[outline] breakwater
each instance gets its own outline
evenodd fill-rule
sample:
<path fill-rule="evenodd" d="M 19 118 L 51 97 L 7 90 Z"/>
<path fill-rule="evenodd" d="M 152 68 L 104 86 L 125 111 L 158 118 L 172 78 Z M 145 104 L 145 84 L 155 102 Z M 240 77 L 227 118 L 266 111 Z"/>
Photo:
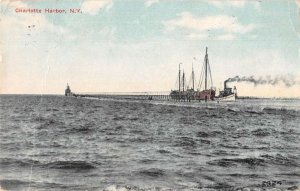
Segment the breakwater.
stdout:
<path fill-rule="evenodd" d="M 170 92 L 120 92 L 122 93 L 119 92 L 115 93 L 93 93 L 89 94 L 85 93 L 74 93 L 73 95 L 76 97 L 80 97 L 99 98 L 118 98 L 127 99 L 146 100 L 161 100 L 172 101 L 170 100 L 177 101 L 200 101 L 193 98 L 190 96 L 183 95 L 179 96 L 172 96 L 168 93 Z"/>

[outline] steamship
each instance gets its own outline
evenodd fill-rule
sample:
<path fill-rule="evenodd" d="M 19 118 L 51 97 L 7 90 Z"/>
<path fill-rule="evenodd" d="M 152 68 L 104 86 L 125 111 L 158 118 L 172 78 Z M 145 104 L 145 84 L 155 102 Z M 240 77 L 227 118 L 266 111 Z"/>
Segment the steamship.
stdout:
<path fill-rule="evenodd" d="M 227 84 L 228 81 L 226 79 L 224 82 L 224 90 L 223 90 L 219 92 L 219 96 L 217 98 L 218 101 L 235 101 L 237 97 L 237 90 L 235 85 L 233 89 L 228 87 Z"/>

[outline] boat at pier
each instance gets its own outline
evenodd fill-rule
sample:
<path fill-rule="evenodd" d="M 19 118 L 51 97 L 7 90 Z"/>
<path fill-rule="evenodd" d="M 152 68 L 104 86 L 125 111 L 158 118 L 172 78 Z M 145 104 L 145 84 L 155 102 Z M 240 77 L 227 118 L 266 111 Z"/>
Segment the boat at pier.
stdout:
<path fill-rule="evenodd" d="M 185 88 L 186 83 L 185 82 L 185 76 L 184 71 L 182 75 L 181 76 L 181 72 L 180 68 L 181 62 L 179 65 L 178 86 L 178 90 L 171 90 L 171 91 L 170 95 L 172 99 L 177 99 L 181 100 L 181 99 L 190 101 L 191 100 L 203 100 L 208 101 L 213 100 L 215 99 L 216 91 L 213 85 L 210 66 L 208 57 L 207 46 L 206 48 L 206 53 L 205 55 L 199 82 L 198 88 L 199 89 L 195 90 L 195 79 L 194 70 L 192 67 L 192 87 L 190 88 Z"/>
<path fill-rule="evenodd" d="M 224 90 L 220 91 L 218 96 L 216 96 L 216 89 L 213 85 L 212 74 L 209 62 L 208 55 L 208 49 L 206 46 L 206 50 L 201 72 L 198 87 L 195 86 L 195 80 L 194 63 L 192 63 L 192 71 L 189 83 L 186 83 L 186 76 L 184 70 L 181 70 L 182 63 L 179 64 L 179 68 L 176 88 L 170 92 L 166 92 L 162 94 L 142 92 L 132 92 L 116 94 L 114 93 L 108 93 L 86 94 L 76 94 L 71 91 L 69 84 L 68 83 L 65 92 L 65 96 L 84 97 L 113 98 L 136 99 L 159 100 L 168 100 L 199 101 L 203 100 L 204 101 L 235 101 L 237 94 L 236 87 L 233 88 L 227 87 L 228 79 L 224 83 Z"/>
<path fill-rule="evenodd" d="M 214 100 L 215 98 L 216 93 L 216 89 L 217 88 L 213 87 L 213 83 L 212 78 L 210 66 L 208 57 L 207 48 L 206 46 L 206 52 L 203 65 L 202 67 L 202 71 L 201 71 L 199 87 L 200 91 L 196 93 L 196 99 L 208 101 L 209 100 Z M 202 90 L 202 85 L 204 85 L 203 89 Z M 210 87 L 207 86 L 211 85 L 210 86 Z"/>

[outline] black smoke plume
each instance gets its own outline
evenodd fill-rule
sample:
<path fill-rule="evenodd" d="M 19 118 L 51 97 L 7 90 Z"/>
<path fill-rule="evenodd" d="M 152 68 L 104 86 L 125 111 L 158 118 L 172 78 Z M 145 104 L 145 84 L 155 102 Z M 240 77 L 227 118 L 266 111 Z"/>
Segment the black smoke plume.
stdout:
<path fill-rule="evenodd" d="M 294 76 L 290 75 L 288 76 L 277 76 L 273 77 L 269 76 L 263 77 L 257 77 L 259 78 L 252 76 L 247 77 L 245 76 L 241 77 L 237 76 L 230 78 L 225 81 L 225 83 L 232 82 L 244 82 L 253 83 L 255 86 L 260 85 L 273 85 L 273 86 L 282 84 L 286 86 L 286 87 L 290 87 L 295 85 L 299 85 L 300 83 L 300 82 L 296 80 Z"/>

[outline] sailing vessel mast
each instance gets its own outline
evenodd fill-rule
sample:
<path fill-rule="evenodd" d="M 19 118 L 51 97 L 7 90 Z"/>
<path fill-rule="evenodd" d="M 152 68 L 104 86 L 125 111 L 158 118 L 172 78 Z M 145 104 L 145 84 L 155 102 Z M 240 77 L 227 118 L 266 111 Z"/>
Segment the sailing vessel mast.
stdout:
<path fill-rule="evenodd" d="M 183 63 L 179 63 L 179 82 L 178 80 L 179 88 L 179 95 L 180 93 L 181 86 L 180 83 L 181 85 L 181 81 L 180 78 L 181 74 L 180 65 Z"/>
<path fill-rule="evenodd" d="M 177 99 L 185 99 L 192 100 L 196 99 L 200 101 L 201 100 L 206 100 L 204 101 L 210 100 L 214 100 L 215 96 L 215 90 L 212 84 L 212 80 L 211 71 L 208 58 L 208 49 L 206 46 L 206 50 L 201 72 L 200 77 L 199 84 L 197 90 L 195 90 L 195 76 L 193 64 L 194 64 L 192 61 L 192 75 L 187 87 L 187 88 L 184 87 L 188 84 L 186 84 L 185 73 L 183 72 L 185 71 L 181 72 L 181 66 L 179 66 L 183 63 L 179 63 L 178 82 L 178 92 L 177 90 L 171 91 L 170 95 L 171 95 L 172 98 Z M 203 86 L 203 80 L 204 82 L 204 88 L 205 89 L 201 90 Z M 192 82 L 192 88 L 189 88 L 189 86 Z M 211 79 L 208 79 L 208 75 L 210 75 L 209 78 Z M 210 86 L 209 88 L 207 87 Z"/>
<path fill-rule="evenodd" d="M 199 89 L 201 89 L 203 80 L 204 82 L 204 89 L 198 93 L 197 94 L 198 99 L 201 100 L 205 100 L 205 101 L 209 100 L 213 100 L 215 96 L 215 91 L 212 86 L 212 79 L 210 67 L 208 57 L 208 48 L 206 47 L 205 57 L 204 58 L 203 65 L 200 77 L 199 85 Z M 209 82 L 208 80 L 209 80 L 211 81 Z M 209 79 L 207 78 L 211 78 Z M 208 87 L 209 86 L 211 87 Z"/>
<path fill-rule="evenodd" d="M 206 50 L 205 61 L 205 90 L 207 90 L 207 70 L 208 58 L 207 49 L 208 49 L 206 46 Z"/>
<path fill-rule="evenodd" d="M 182 84 L 183 82 L 183 91 L 184 93 L 185 81 L 185 74 L 183 69 Z"/>
<path fill-rule="evenodd" d="M 192 65 L 192 84 L 193 90 L 195 90 L 194 85 L 194 73 L 193 62 Z"/>

